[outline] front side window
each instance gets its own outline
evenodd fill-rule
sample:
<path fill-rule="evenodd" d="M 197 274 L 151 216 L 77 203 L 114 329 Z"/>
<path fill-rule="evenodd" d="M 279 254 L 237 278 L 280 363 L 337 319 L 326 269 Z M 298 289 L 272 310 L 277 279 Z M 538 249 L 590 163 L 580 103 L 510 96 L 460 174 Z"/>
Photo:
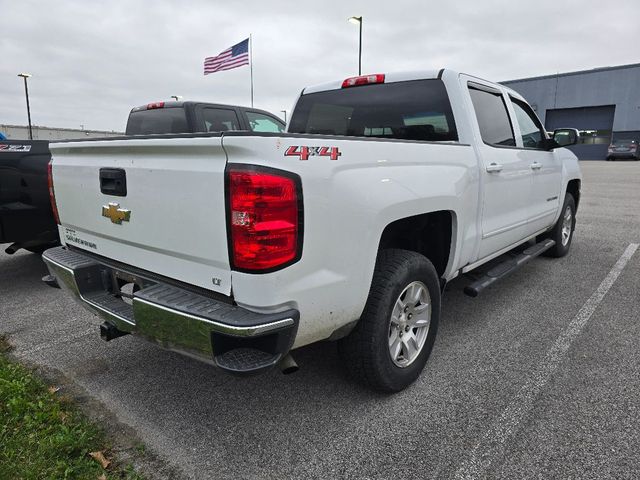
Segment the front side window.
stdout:
<path fill-rule="evenodd" d="M 517 99 L 511 98 L 511 101 L 520 130 L 523 147 L 540 149 L 544 148 L 543 141 L 546 137 L 539 121 L 533 112 L 527 104 Z"/>
<path fill-rule="evenodd" d="M 504 99 L 501 93 L 481 89 L 470 85 L 469 90 L 479 127 L 482 139 L 485 143 L 495 146 L 516 146 L 515 139 Z"/>
<path fill-rule="evenodd" d="M 215 132 L 226 131 L 241 130 L 235 110 L 215 108 L 202 108 L 202 116 L 204 123 L 204 132 Z"/>
<path fill-rule="evenodd" d="M 304 133 L 428 141 L 456 141 L 458 137 L 455 123 L 446 89 L 441 80 L 433 79 L 374 84 L 331 90 L 302 95 L 297 103 L 289 127 L 289 133 Z"/>
<path fill-rule="evenodd" d="M 246 112 L 246 114 L 251 130 L 255 132 L 276 132 L 276 133 L 284 131 L 284 127 L 283 123 L 279 122 L 270 116 L 255 112 Z"/>

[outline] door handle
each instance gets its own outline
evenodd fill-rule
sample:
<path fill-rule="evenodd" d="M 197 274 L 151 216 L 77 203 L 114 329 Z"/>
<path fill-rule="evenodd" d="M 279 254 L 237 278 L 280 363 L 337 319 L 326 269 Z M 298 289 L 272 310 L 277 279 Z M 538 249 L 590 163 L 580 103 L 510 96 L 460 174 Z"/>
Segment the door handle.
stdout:
<path fill-rule="evenodd" d="M 542 168 L 542 164 L 538 162 L 535 162 L 530 165 L 530 166 L 532 170 L 538 170 Z"/>
<path fill-rule="evenodd" d="M 486 167 L 486 171 L 490 173 L 496 173 L 502 171 L 503 167 L 503 165 L 494 163 L 492 163 Z"/>

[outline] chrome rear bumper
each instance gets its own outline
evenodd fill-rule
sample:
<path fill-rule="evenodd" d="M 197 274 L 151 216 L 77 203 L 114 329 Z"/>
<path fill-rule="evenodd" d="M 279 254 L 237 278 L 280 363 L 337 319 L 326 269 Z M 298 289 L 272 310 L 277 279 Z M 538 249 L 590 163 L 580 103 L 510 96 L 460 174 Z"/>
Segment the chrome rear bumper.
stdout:
<path fill-rule="evenodd" d="M 138 274 L 132 274 L 125 266 L 119 267 L 104 263 L 88 255 L 61 246 L 46 251 L 42 256 L 51 274 L 57 278 L 59 286 L 70 293 L 86 308 L 120 331 L 138 334 L 167 348 L 214 364 L 233 373 L 254 373 L 275 365 L 291 348 L 297 329 L 299 314 L 295 309 L 277 313 L 261 314 Z M 120 288 L 125 281 L 136 286 L 127 303 Z M 249 363 L 243 366 L 237 358 L 249 358 Z M 233 356 L 233 365 L 229 366 L 227 360 Z M 253 357 L 246 352 L 254 351 Z"/>

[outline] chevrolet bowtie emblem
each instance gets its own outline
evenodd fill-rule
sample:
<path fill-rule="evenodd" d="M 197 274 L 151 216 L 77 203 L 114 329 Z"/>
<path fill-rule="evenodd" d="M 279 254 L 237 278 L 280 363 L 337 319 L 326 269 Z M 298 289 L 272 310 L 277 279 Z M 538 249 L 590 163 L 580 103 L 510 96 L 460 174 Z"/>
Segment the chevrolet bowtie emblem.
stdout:
<path fill-rule="evenodd" d="M 110 202 L 107 206 L 102 206 L 102 216 L 110 219 L 112 223 L 117 224 L 122 224 L 123 221 L 130 222 L 131 211 L 126 209 L 121 209 L 119 204 Z"/>

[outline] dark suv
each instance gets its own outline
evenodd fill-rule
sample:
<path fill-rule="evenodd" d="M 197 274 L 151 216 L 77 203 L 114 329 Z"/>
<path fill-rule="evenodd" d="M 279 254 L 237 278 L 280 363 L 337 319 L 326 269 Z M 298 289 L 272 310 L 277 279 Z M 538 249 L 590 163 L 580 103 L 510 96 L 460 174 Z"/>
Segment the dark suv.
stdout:
<path fill-rule="evenodd" d="M 156 102 L 133 108 L 129 114 L 125 135 L 141 135 L 233 131 L 242 130 L 258 132 L 283 132 L 286 126 L 282 120 L 268 112 L 251 108 L 229 105 L 187 101 L 169 101 L 165 102 Z"/>
<path fill-rule="evenodd" d="M 606 159 L 607 161 L 611 161 L 619 159 L 627 159 L 640 160 L 640 148 L 637 140 L 631 139 L 620 139 L 612 141 L 608 149 L 608 153 Z"/>

